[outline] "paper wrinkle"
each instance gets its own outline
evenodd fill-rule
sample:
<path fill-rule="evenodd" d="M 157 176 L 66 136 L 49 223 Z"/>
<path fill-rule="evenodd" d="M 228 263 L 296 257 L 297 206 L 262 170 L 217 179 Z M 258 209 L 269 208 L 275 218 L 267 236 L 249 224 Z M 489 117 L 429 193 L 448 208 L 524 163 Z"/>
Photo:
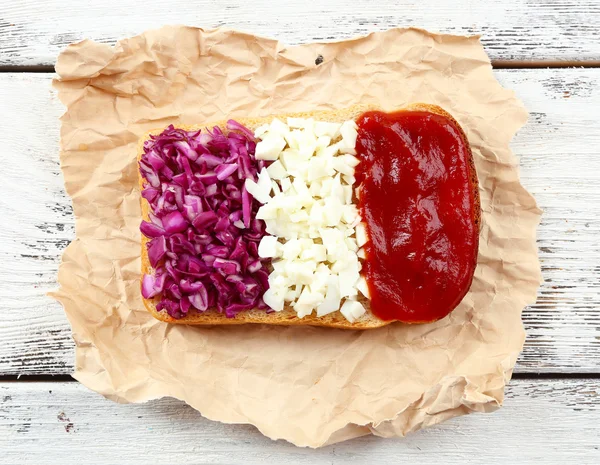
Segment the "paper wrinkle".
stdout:
<path fill-rule="evenodd" d="M 534 235 L 541 212 L 518 180 L 518 162 L 509 149 L 510 140 L 528 116 L 513 92 L 503 89 L 493 76 L 490 63 L 477 37 L 437 35 L 416 29 L 394 29 L 344 41 L 287 47 L 276 41 L 237 31 L 171 26 L 120 41 L 114 48 L 87 40 L 68 47 L 58 58 L 56 88 L 67 110 L 61 119 L 61 163 L 67 191 L 73 200 L 77 237 L 65 251 L 59 271 L 60 290 L 53 295 L 63 304 L 77 345 L 75 377 L 88 387 L 117 402 L 141 402 L 165 396 L 183 400 L 208 418 L 229 423 L 251 423 L 269 438 L 281 438 L 301 446 L 317 447 L 368 434 L 397 437 L 469 412 L 489 412 L 501 406 L 504 390 L 524 341 L 521 310 L 534 301 L 541 277 Z M 481 245 L 473 286 L 459 307 L 445 319 L 428 325 L 392 325 L 363 333 L 323 328 L 262 326 L 202 327 L 171 326 L 153 319 L 145 310 L 140 295 L 140 208 L 137 181 L 136 142 L 144 132 L 171 124 L 205 124 L 222 119 L 346 107 L 355 104 L 373 103 L 390 110 L 411 102 L 438 104 L 451 113 L 465 129 L 471 144 L 479 178 L 482 207 Z"/>

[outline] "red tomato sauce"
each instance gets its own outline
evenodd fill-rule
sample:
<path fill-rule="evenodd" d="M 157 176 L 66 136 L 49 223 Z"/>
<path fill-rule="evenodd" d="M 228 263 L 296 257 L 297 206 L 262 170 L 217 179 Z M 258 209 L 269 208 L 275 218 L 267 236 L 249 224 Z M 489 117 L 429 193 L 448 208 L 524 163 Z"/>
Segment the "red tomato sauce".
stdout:
<path fill-rule="evenodd" d="M 477 192 L 472 188 L 473 173 L 470 163 L 470 150 L 456 123 L 447 117 L 424 111 L 402 111 L 394 113 L 366 112 L 358 120 L 357 156 L 361 161 L 357 167 L 357 180 L 360 184 L 359 208 L 369 236 L 362 272 L 367 279 L 371 300 L 371 310 L 379 319 L 418 323 L 435 321 L 449 314 L 461 301 L 471 285 L 476 264 L 479 232 L 477 223 L 479 203 Z"/>

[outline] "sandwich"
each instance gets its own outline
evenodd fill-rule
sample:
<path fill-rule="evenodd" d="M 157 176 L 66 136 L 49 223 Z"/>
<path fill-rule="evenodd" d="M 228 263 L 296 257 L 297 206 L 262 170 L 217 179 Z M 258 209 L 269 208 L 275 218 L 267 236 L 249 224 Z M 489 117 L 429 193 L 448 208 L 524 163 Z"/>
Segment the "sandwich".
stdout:
<path fill-rule="evenodd" d="M 394 322 L 427 323 L 445 317 L 461 302 L 471 285 L 477 260 L 480 220 L 480 206 L 476 170 L 467 137 L 457 121 L 441 107 L 425 104 L 412 104 L 390 113 L 366 105 L 346 109 L 231 120 L 195 126 L 169 127 L 143 135 L 138 150 L 142 215 L 142 266 L 141 293 L 145 307 L 156 319 L 173 324 L 206 325 L 257 323 L 280 325 L 310 325 L 349 329 L 371 329 Z"/>

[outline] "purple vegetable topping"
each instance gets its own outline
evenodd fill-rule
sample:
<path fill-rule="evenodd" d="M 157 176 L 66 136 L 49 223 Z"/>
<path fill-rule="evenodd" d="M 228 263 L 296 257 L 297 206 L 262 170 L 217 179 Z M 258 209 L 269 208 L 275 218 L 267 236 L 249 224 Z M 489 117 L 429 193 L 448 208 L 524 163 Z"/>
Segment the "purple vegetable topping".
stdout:
<path fill-rule="evenodd" d="M 252 132 L 234 120 L 227 122 L 228 134 L 216 127 L 211 130 L 188 132 L 171 126 L 144 143 L 144 152 L 139 164 L 140 173 L 146 182 L 141 195 L 150 205 L 149 221 L 142 221 L 140 231 L 151 240 L 146 244 L 150 263 L 154 270 L 154 275 L 144 275 L 142 279 L 142 294 L 145 299 L 160 298 L 156 309 L 165 310 L 172 318 L 182 318 L 192 309 L 202 312 L 212 307 L 232 318 L 241 311 L 256 308 L 268 310 L 261 297 L 268 288 L 268 275 L 257 254 L 257 243 L 265 234 L 265 222 L 255 219 L 259 204 L 244 188 L 245 178 L 256 180 L 258 171 L 265 164 L 256 160 L 254 156 L 256 144 Z"/>
<path fill-rule="evenodd" d="M 167 248 L 165 236 L 160 236 L 151 240 L 147 245 L 148 255 L 150 263 L 152 267 L 156 268 L 160 260 L 164 257 L 167 252 Z"/>

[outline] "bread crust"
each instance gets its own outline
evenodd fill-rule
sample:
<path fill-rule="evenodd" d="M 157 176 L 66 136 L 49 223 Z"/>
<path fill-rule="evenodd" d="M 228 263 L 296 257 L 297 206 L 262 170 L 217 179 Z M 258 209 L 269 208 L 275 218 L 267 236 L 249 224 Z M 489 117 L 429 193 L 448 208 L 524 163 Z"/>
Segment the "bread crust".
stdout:
<path fill-rule="evenodd" d="M 161 298 L 143 299 L 146 309 L 158 320 L 174 324 L 201 325 L 232 325 L 252 323 L 259 323 L 275 325 L 307 325 L 346 329 L 370 329 L 384 326 L 393 322 L 379 319 L 370 310 L 369 300 L 360 295 L 359 300 L 368 312 L 352 324 L 338 311 L 319 317 L 314 315 L 298 318 L 294 309 L 286 304 L 283 311 L 268 313 L 264 310 L 256 309 L 242 312 L 234 318 L 227 318 L 224 314 L 213 308 L 201 313 L 193 309 L 183 318 L 177 319 L 170 317 L 166 311 L 159 311 L 155 308 Z M 289 117 L 312 118 L 316 120 L 334 122 L 343 122 L 351 119 L 356 120 L 363 112 L 380 110 L 378 107 L 367 105 L 356 105 L 345 109 L 296 113 L 257 118 L 244 118 L 235 120 L 252 130 L 277 118 L 281 119 Z M 480 228 L 481 216 L 478 181 L 471 149 L 464 131 L 455 119 L 439 106 L 421 103 L 416 103 L 402 107 L 397 111 L 425 111 L 443 116 L 451 120 L 459 129 L 462 138 L 468 148 L 468 156 L 471 177 L 470 181 L 474 199 L 473 220 L 477 228 Z M 148 239 L 142 235 L 141 247 L 142 275 L 152 273 L 146 246 Z M 209 127 L 218 126 L 226 132 L 226 120 L 206 125 L 183 125 L 177 127 L 189 131 L 195 131 Z M 150 135 L 160 134 L 165 128 L 147 132 L 138 142 L 138 163 L 143 153 L 143 145 Z M 148 220 L 150 208 L 149 203 L 140 195 L 142 219 Z M 139 175 L 139 186 L 141 191 L 145 180 Z"/>

